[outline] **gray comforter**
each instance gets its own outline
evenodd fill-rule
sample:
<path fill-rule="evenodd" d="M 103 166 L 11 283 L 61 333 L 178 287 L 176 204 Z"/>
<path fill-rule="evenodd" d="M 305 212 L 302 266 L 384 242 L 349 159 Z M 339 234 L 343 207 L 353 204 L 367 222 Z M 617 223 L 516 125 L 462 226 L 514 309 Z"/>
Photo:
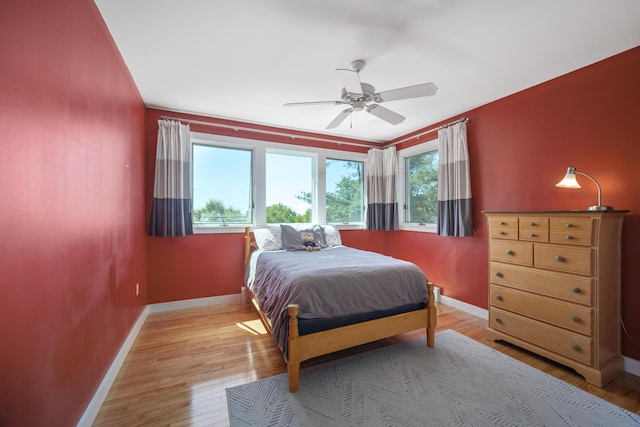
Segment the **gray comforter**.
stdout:
<path fill-rule="evenodd" d="M 287 305 L 294 303 L 299 305 L 299 318 L 331 318 L 380 310 L 386 310 L 407 304 L 423 302 L 427 300 L 426 277 L 415 264 L 379 254 L 347 247 L 339 246 L 312 252 L 300 251 L 256 252 L 257 259 L 251 261 L 256 271 L 249 273 L 248 285 L 257 297 L 261 308 L 271 320 L 274 338 L 286 355 L 286 348 L 288 324 Z"/>

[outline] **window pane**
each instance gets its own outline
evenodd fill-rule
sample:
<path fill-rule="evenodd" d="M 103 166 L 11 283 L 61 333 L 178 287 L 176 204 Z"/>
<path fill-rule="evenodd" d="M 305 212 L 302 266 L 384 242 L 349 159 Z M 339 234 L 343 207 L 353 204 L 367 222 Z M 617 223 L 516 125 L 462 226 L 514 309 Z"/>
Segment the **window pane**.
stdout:
<path fill-rule="evenodd" d="M 273 153 L 266 152 L 266 209 L 267 223 L 302 223 L 311 222 L 312 218 L 313 195 L 313 158 L 308 156 Z"/>
<path fill-rule="evenodd" d="M 333 159 L 326 159 L 326 221 L 329 223 L 338 223 L 363 222 L 363 166 L 364 162 Z"/>
<path fill-rule="evenodd" d="M 252 185 L 252 154 L 250 150 L 235 149 L 193 144 L 193 217 L 194 223 L 211 223 L 225 225 L 232 223 L 252 223 L 252 195 L 251 191 Z"/>
<path fill-rule="evenodd" d="M 437 202 L 438 184 L 438 152 L 436 150 L 406 158 L 407 183 L 405 187 L 407 190 L 406 198 L 405 221 L 410 223 L 431 224 L 437 223 L 437 211 L 438 206 Z"/>

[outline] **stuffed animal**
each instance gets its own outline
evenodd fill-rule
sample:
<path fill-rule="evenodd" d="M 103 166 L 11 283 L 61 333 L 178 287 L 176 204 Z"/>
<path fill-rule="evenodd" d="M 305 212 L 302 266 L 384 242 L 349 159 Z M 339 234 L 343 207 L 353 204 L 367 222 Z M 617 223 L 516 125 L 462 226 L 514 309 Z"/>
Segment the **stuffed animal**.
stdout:
<path fill-rule="evenodd" d="M 303 248 L 308 251 L 316 251 L 321 249 L 320 245 L 315 242 L 314 243 L 313 236 L 311 235 L 307 234 L 303 236 Z"/>

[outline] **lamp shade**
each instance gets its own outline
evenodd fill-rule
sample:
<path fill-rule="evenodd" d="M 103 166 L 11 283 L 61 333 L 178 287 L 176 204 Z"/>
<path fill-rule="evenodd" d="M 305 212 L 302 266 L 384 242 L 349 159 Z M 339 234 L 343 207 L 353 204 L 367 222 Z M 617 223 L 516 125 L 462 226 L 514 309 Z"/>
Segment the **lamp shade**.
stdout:
<path fill-rule="evenodd" d="M 561 181 L 556 184 L 557 187 L 568 188 L 581 188 L 580 184 L 577 181 L 575 174 L 575 168 L 573 167 L 569 167 L 565 176 Z"/>

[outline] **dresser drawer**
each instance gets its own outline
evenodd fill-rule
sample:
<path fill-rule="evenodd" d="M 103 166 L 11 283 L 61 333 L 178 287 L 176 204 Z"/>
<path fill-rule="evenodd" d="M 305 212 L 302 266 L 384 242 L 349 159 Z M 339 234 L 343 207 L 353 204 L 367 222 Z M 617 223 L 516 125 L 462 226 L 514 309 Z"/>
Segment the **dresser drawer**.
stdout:
<path fill-rule="evenodd" d="M 587 337 L 549 325 L 492 307 L 489 313 L 489 324 L 491 328 L 500 331 L 558 354 L 587 365 L 591 364 L 592 346 L 592 342 L 591 338 Z"/>
<path fill-rule="evenodd" d="M 561 217 L 551 218 L 549 223 L 550 231 L 570 231 L 573 233 L 584 233 L 590 235 L 592 234 L 593 226 L 593 220 L 583 218 Z"/>
<path fill-rule="evenodd" d="M 508 216 L 506 217 L 493 217 L 489 219 L 490 238 L 494 238 L 501 239 L 518 240 L 518 216 Z"/>
<path fill-rule="evenodd" d="M 496 285 L 492 285 L 490 289 L 490 304 L 495 307 L 499 307 L 508 311 L 528 317 L 585 335 L 592 336 L 592 320 L 591 309 L 586 307 L 556 300 L 546 297 L 531 294 L 509 288 Z"/>
<path fill-rule="evenodd" d="M 512 227 L 514 228 L 509 227 L 493 228 L 492 226 L 490 233 L 490 239 L 501 239 L 514 240 L 518 240 L 518 227 Z"/>
<path fill-rule="evenodd" d="M 588 277 L 579 276 L 568 274 L 539 270 L 496 262 L 490 262 L 490 281 L 493 283 L 543 295 L 585 305 L 592 305 L 592 298 L 593 280 Z"/>
<path fill-rule="evenodd" d="M 535 267 L 579 274 L 589 276 L 592 274 L 592 256 L 590 247 L 574 247 L 546 244 L 536 244 L 534 248 L 534 263 Z"/>
<path fill-rule="evenodd" d="M 519 240 L 528 241 L 533 241 L 548 242 L 549 238 L 549 220 L 545 217 L 519 217 Z"/>
<path fill-rule="evenodd" d="M 592 236 L 590 233 L 580 232 L 575 232 L 571 230 L 563 230 L 559 231 L 550 231 L 549 241 L 552 243 L 574 245 L 586 246 L 590 246 L 592 241 Z"/>
<path fill-rule="evenodd" d="M 523 265 L 528 266 L 533 266 L 533 244 L 523 242 L 507 241 L 491 240 L 490 245 L 490 256 L 491 260 L 500 261 L 508 263 Z"/>

